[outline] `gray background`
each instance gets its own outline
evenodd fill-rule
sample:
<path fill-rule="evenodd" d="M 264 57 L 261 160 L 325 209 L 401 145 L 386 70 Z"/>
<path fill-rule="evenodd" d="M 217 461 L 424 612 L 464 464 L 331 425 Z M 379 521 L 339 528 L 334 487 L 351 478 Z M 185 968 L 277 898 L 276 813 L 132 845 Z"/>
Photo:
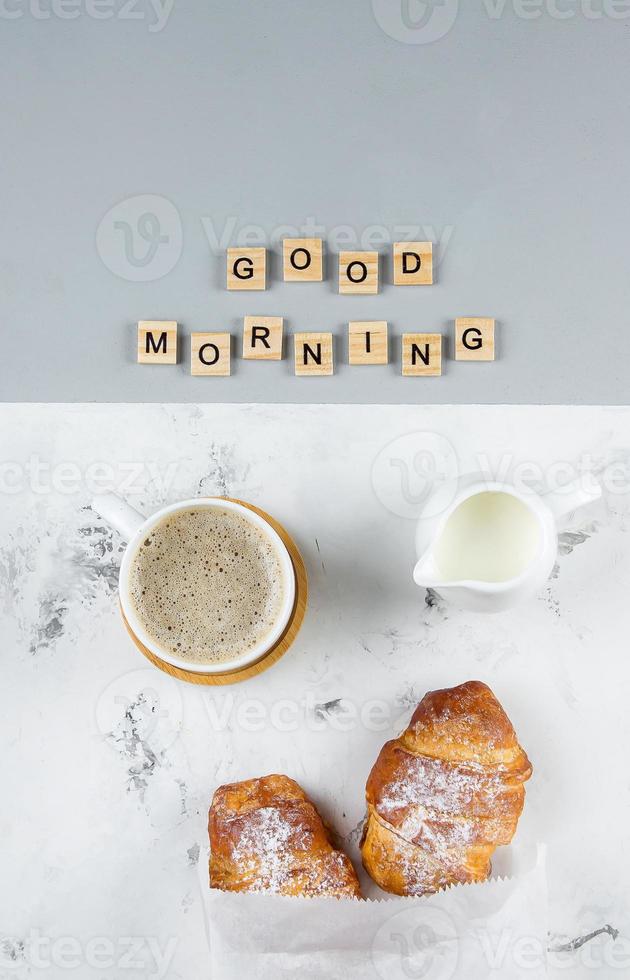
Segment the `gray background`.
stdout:
<path fill-rule="evenodd" d="M 228 3 L 177 0 L 161 22 L 149 0 L 4 0 L 0 16 L 3 149 L 2 153 L 1 318 L 0 397 L 4 400 L 506 402 L 626 403 L 628 354 L 628 112 L 630 105 L 630 8 L 623 0 L 565 0 L 522 6 L 512 1 L 461 2 L 457 17 L 455 0 L 446 0 L 424 27 L 425 4 L 408 0 L 232 0 Z M 334 264 L 330 257 L 324 284 L 282 284 L 278 245 L 286 225 L 300 228 L 312 216 L 335 250 L 342 235 L 396 240 L 409 225 L 437 241 L 437 284 L 431 288 L 383 287 L 378 297 L 338 297 Z M 337 335 L 337 372 L 331 379 L 295 379 L 290 357 L 279 363 L 245 363 L 237 356 L 230 379 L 190 378 L 188 337 L 193 330 L 232 330 L 238 355 L 242 315 L 284 314 L 288 330 L 333 330 Z M 499 360 L 494 364 L 457 364 L 448 357 L 442 379 L 402 379 L 398 338 L 405 331 L 441 331 L 448 335 L 455 315 L 494 315 L 499 322 Z M 226 293 L 223 247 L 240 242 L 247 225 L 257 227 L 274 249 L 269 290 L 264 293 Z M 388 319 L 395 340 L 388 368 L 348 368 L 345 326 L 349 319 Z M 182 341 L 178 367 L 148 367 L 135 364 L 135 322 L 140 318 L 177 319 Z M 137 220 L 146 212 L 163 239 L 151 260 Z M 390 280 L 390 262 L 383 260 L 382 277 Z"/>

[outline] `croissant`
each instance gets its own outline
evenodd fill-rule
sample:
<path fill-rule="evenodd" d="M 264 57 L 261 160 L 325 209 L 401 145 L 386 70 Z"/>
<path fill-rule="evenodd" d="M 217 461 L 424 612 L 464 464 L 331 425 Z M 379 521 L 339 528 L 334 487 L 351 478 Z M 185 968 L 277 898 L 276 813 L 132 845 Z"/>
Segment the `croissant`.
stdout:
<path fill-rule="evenodd" d="M 220 890 L 242 892 L 267 892 L 288 896 L 361 897 L 357 876 L 348 857 L 333 846 L 327 829 L 314 805 L 296 782 L 283 775 L 271 775 L 266 777 L 223 786 L 216 790 L 209 813 L 210 859 L 210 886 Z"/>
<path fill-rule="evenodd" d="M 512 725 L 492 691 L 483 683 L 472 681 L 455 688 L 428 693 L 419 704 L 406 731 L 383 747 L 365 786 L 368 812 L 361 845 L 363 864 L 374 881 L 386 891 L 402 896 L 430 894 L 452 884 L 487 880 L 491 872 L 491 858 L 497 846 L 511 843 L 524 803 L 524 784 L 532 774 L 531 764 L 519 745 Z"/>

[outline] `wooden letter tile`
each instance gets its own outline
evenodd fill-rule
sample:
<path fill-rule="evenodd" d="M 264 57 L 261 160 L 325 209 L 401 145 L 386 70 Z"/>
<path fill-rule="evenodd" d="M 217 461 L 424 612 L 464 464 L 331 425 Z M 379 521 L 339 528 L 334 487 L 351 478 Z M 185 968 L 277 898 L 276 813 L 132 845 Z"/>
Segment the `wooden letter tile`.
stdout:
<path fill-rule="evenodd" d="M 339 294 L 377 294 L 379 289 L 379 253 L 374 251 L 366 252 L 341 252 L 339 256 Z"/>
<path fill-rule="evenodd" d="M 177 363 L 177 322 L 171 321 L 138 321 L 138 339 L 137 362 L 143 364 L 167 364 L 172 365 Z"/>
<path fill-rule="evenodd" d="M 227 290 L 266 290 L 266 249 L 262 247 L 258 248 L 235 248 L 227 248 Z"/>
<path fill-rule="evenodd" d="M 243 358 L 258 360 L 280 360 L 282 356 L 283 328 L 283 317 L 253 316 L 245 316 L 243 334 Z"/>
<path fill-rule="evenodd" d="M 402 340 L 402 375 L 408 377 L 420 376 L 427 377 L 436 377 L 442 375 L 442 336 L 438 334 L 404 334 Z"/>
<path fill-rule="evenodd" d="M 230 333 L 191 333 L 191 375 L 196 376 L 229 376 L 231 372 L 230 355 L 231 337 Z"/>
<path fill-rule="evenodd" d="M 388 325 L 386 321 L 354 321 L 349 323 L 349 364 L 354 365 L 384 365 L 388 363 Z"/>
<path fill-rule="evenodd" d="M 433 283 L 433 244 L 429 242 L 403 242 L 394 244 L 393 254 L 394 264 L 394 285 L 429 285 Z"/>
<path fill-rule="evenodd" d="M 323 239 L 284 239 L 283 247 L 284 281 L 294 282 L 299 281 L 319 282 L 323 280 Z"/>
<path fill-rule="evenodd" d="M 495 361 L 495 320 L 491 318 L 458 318 L 455 323 L 455 355 L 457 361 Z"/>
<path fill-rule="evenodd" d="M 295 375 L 300 376 L 329 376 L 333 374 L 333 333 L 299 333 L 294 335 L 295 351 Z"/>

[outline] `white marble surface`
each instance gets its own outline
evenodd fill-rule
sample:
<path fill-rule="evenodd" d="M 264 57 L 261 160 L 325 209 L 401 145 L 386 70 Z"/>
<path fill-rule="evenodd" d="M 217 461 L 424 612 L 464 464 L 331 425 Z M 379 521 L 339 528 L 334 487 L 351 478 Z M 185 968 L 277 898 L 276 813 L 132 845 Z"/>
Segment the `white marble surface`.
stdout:
<path fill-rule="evenodd" d="M 551 933 L 575 938 L 609 923 L 622 933 L 586 944 L 557 975 L 577 977 L 624 975 L 630 964 L 628 815 L 630 807 L 630 670 L 627 647 L 630 630 L 630 409 L 554 407 L 158 406 L 5 406 L 0 407 L 0 550 L 2 683 L 0 690 L 0 835 L 2 843 L 0 914 L 0 977 L 66 977 L 73 963 L 76 977 L 206 977 L 207 956 L 195 865 L 205 841 L 207 804 L 217 784 L 274 770 L 287 772 L 305 785 L 355 853 L 366 775 L 383 741 L 403 727 L 415 702 L 428 690 L 476 678 L 489 682 L 505 705 L 535 766 L 518 840 L 548 843 Z M 295 536 L 307 562 L 311 587 L 308 617 L 294 648 L 269 673 L 235 688 L 204 689 L 178 684 L 149 667 L 125 634 L 116 605 L 116 578 L 122 543 L 88 507 L 93 490 L 113 485 L 147 514 L 159 504 L 200 493 L 233 495 L 250 500 L 275 514 Z M 534 601 L 493 619 L 454 611 L 412 585 L 414 499 L 422 482 L 402 461 L 436 445 L 435 432 L 450 442 L 462 469 L 504 466 L 503 476 L 522 478 L 527 463 L 552 480 L 558 466 L 594 468 L 606 482 L 605 500 L 577 516 L 562 536 L 558 573 Z"/>

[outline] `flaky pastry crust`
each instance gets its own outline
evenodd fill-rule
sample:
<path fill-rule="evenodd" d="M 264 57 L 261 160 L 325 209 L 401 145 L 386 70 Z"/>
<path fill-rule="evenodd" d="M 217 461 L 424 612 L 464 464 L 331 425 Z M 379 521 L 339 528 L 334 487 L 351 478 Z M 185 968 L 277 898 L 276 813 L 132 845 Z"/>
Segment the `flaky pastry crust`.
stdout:
<path fill-rule="evenodd" d="M 497 846 L 511 843 L 524 805 L 524 784 L 532 774 L 531 764 L 520 746 L 511 723 L 492 691 L 484 683 L 473 681 L 454 688 L 429 693 L 420 702 L 408 727 L 397 740 L 385 744 L 372 770 L 366 786 L 367 816 L 361 847 L 364 867 L 383 890 L 399 895 L 428 895 L 448 885 L 486 880 L 491 872 L 491 858 Z"/>
<path fill-rule="evenodd" d="M 284 775 L 271 775 L 266 777 L 223 786 L 215 792 L 209 814 L 210 858 L 210 887 L 227 891 L 246 892 L 265 892 L 289 896 L 351 898 L 360 898 L 360 887 L 353 867 L 347 856 L 333 845 L 329 832 L 314 805 L 296 782 Z"/>

